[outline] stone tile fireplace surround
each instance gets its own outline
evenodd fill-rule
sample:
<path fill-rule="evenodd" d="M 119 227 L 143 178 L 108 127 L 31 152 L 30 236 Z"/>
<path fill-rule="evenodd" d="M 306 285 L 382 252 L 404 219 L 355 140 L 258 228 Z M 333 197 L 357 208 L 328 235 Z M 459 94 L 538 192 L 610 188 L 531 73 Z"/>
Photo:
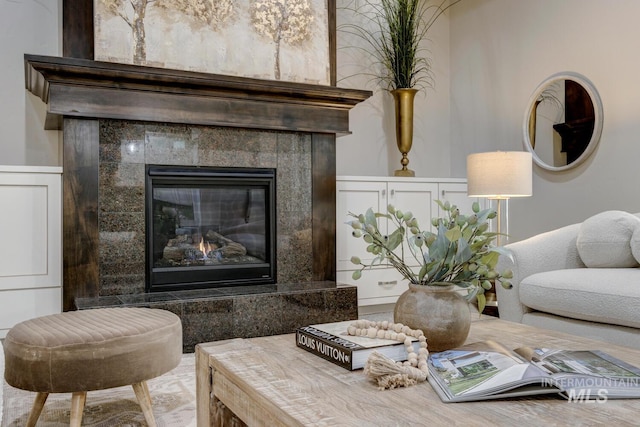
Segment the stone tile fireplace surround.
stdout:
<path fill-rule="evenodd" d="M 192 351 L 197 342 L 285 333 L 305 324 L 349 319 L 357 317 L 357 296 L 355 287 L 335 284 L 335 135 L 348 132 L 348 109 L 370 96 L 370 92 L 294 83 L 274 82 L 65 58 L 25 55 L 26 88 L 41 98 L 48 105 L 45 129 L 63 129 L 63 248 L 64 270 L 63 297 L 65 310 L 118 305 L 135 305 L 168 309 L 181 316 L 185 351 Z M 276 168 L 278 284 L 188 291 L 145 293 L 145 168 L 146 164 L 169 165 Z"/>

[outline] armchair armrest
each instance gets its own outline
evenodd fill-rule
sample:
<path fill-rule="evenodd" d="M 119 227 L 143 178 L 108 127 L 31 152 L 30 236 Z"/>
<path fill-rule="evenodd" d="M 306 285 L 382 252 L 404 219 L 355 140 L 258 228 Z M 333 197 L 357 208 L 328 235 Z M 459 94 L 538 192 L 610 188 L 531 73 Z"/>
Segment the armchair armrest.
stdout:
<path fill-rule="evenodd" d="M 504 289 L 498 282 L 496 289 L 500 318 L 520 323 L 524 314 L 530 310 L 521 304 L 519 294 L 522 280 L 530 275 L 542 272 L 564 269 L 579 268 L 585 267 L 578 254 L 576 243 L 579 229 L 581 224 L 577 223 L 541 234 L 532 237 L 506 246 L 512 253 L 512 259 L 506 256 L 501 256 L 497 266 L 499 272 L 510 268 L 513 272 L 512 289 Z"/>

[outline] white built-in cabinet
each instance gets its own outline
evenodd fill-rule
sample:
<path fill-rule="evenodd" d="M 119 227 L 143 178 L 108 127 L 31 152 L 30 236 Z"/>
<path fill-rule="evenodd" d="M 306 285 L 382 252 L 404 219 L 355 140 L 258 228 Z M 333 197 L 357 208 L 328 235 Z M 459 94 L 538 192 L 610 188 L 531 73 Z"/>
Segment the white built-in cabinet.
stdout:
<path fill-rule="evenodd" d="M 336 186 L 336 208 L 337 214 L 336 229 L 337 281 L 358 286 L 358 306 L 364 306 L 394 303 L 400 294 L 408 288 L 408 284 L 394 268 L 387 265 L 377 266 L 371 269 L 367 269 L 359 280 L 352 280 L 352 272 L 359 268 L 350 262 L 352 256 L 358 256 L 366 264 L 370 263 L 374 256 L 366 251 L 367 243 L 352 236 L 353 228 L 346 223 L 354 219 L 349 213 L 360 214 L 371 208 L 376 212 L 387 212 L 387 206 L 391 204 L 404 211 L 410 211 L 419 221 L 421 228 L 428 229 L 432 218 L 444 215 L 435 200 L 447 201 L 458 206 L 463 213 L 471 213 L 473 201 L 484 203 L 482 199 L 467 197 L 467 185 L 465 179 L 455 179 L 382 177 L 338 176 Z M 382 217 L 379 221 L 379 229 L 384 233 L 387 229 L 387 220 Z"/>
<path fill-rule="evenodd" d="M 62 167 L 0 166 L 0 235 L 3 239 L 0 243 L 0 338 L 4 338 L 11 327 L 24 320 L 61 311 L 62 299 Z"/>

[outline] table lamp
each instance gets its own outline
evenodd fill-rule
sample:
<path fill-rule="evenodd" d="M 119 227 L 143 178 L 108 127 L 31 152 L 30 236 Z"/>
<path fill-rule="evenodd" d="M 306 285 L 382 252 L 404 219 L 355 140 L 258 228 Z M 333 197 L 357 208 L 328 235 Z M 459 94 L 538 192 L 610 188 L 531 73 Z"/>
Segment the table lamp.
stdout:
<path fill-rule="evenodd" d="M 468 188 L 467 192 L 469 197 L 483 197 L 497 201 L 497 245 L 502 246 L 508 242 L 508 199 L 514 197 L 527 197 L 532 195 L 532 156 L 530 152 L 518 151 L 507 152 L 503 151 L 470 154 L 467 158 L 467 182 Z"/>

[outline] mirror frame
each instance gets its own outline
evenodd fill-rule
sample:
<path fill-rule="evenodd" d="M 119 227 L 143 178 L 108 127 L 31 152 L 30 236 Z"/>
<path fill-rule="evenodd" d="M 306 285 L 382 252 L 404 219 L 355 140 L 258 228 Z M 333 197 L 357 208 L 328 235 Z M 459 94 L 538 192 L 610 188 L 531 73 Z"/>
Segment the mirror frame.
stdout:
<path fill-rule="evenodd" d="M 601 99 L 595 87 L 587 78 L 580 74 L 573 72 L 561 72 L 552 75 L 541 83 L 533 93 L 528 102 L 523 121 L 523 147 L 532 154 L 533 161 L 540 167 L 546 170 L 553 171 L 564 171 L 576 167 L 585 161 L 593 152 L 596 148 L 600 140 L 603 126 L 603 108 Z M 571 80 L 579 84 L 586 90 L 592 101 L 594 108 L 594 129 L 590 140 L 584 152 L 574 161 L 568 165 L 560 166 L 553 166 L 546 163 L 539 158 L 532 146 L 529 131 L 529 123 L 535 102 L 545 89 L 550 85 L 561 80 Z"/>

